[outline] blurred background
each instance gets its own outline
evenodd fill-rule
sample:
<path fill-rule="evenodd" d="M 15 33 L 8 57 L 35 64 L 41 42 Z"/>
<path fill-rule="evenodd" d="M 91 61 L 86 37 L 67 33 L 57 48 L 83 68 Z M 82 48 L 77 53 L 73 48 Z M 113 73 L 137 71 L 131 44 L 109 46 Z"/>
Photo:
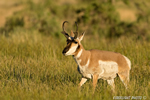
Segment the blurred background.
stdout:
<path fill-rule="evenodd" d="M 127 37 L 132 37 L 133 39 L 140 40 L 150 41 L 150 5 L 150 1 L 148 0 L 92 0 L 41 0 L 4 0 L 0 0 L 0 34 L 4 34 L 8 36 L 16 31 L 20 29 L 23 30 L 38 30 L 38 32 L 44 35 L 56 37 L 58 38 L 62 36 L 60 32 L 62 31 L 61 26 L 64 20 L 70 21 L 66 29 L 67 29 L 70 33 L 71 29 L 75 29 L 74 22 L 77 21 L 79 25 L 79 32 L 87 31 L 85 32 L 89 35 L 92 35 L 97 37 L 102 38 L 102 37 L 110 39 L 114 38 Z"/>

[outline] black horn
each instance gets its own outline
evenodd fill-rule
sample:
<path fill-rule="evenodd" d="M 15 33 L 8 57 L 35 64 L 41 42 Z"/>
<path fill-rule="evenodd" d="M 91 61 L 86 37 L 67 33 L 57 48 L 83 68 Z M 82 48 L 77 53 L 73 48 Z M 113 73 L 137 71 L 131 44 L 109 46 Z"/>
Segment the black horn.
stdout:
<path fill-rule="evenodd" d="M 63 31 L 60 33 L 65 34 L 63 35 L 67 38 L 69 38 L 69 36 L 67 32 L 66 32 L 64 27 L 65 23 L 68 23 L 68 21 L 64 21 L 62 25 L 62 27 Z"/>
<path fill-rule="evenodd" d="M 78 36 L 78 26 L 77 22 L 75 22 L 76 26 L 76 32 L 73 33 L 75 34 L 74 38 L 75 40 Z"/>

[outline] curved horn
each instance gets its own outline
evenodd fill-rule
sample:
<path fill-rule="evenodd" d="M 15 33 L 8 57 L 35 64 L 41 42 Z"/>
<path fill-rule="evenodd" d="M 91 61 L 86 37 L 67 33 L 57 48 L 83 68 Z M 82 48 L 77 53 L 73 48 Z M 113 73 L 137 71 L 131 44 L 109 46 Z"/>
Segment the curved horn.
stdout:
<path fill-rule="evenodd" d="M 76 33 L 78 30 L 78 26 L 77 22 L 75 22 L 76 26 Z"/>
<path fill-rule="evenodd" d="M 68 23 L 68 21 L 64 21 L 62 25 L 63 32 L 64 31 L 65 31 L 64 27 L 65 23 Z"/>
<path fill-rule="evenodd" d="M 64 21 L 62 25 L 62 27 L 63 31 L 60 33 L 65 34 L 63 35 L 67 38 L 69 38 L 68 32 L 67 34 L 64 27 L 64 26 L 66 22 L 69 23 L 67 22 L 69 21 Z"/>
<path fill-rule="evenodd" d="M 75 40 L 78 36 L 78 26 L 77 22 L 75 22 L 76 26 L 76 32 L 73 33 L 75 34 L 74 38 Z"/>

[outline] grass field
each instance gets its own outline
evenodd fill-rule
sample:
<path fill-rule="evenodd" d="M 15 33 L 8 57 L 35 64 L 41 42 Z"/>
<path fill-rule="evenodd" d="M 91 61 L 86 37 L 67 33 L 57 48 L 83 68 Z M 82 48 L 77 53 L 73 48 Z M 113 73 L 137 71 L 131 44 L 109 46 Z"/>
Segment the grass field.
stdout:
<path fill-rule="evenodd" d="M 139 95 L 144 100 L 150 100 L 150 30 L 148 29 L 150 20 L 149 19 L 150 12 L 148 11 L 150 2 L 148 0 L 142 1 L 140 0 L 131 2 L 124 0 L 124 3 L 120 0 L 116 0 L 116 7 L 114 4 L 110 4 L 109 0 L 102 0 L 102 4 L 97 4 L 101 1 L 95 0 L 88 3 L 84 0 L 80 1 L 66 0 L 58 0 L 54 2 L 50 0 L 44 0 L 44 2 L 39 0 L 33 0 L 34 2 L 30 0 L 25 0 L 21 1 L 15 0 L 12 6 L 0 6 L 2 14 L 1 13 L 0 17 L 2 19 L 9 15 L 5 22 L 1 20 L 0 28 L 0 100 L 112 100 L 116 96 L 130 97 L 130 99 L 137 99 Z M 85 49 L 95 49 L 118 52 L 128 57 L 131 61 L 132 65 L 131 67 L 129 87 L 127 91 L 118 76 L 115 78 L 116 92 L 112 93 L 110 86 L 108 86 L 107 82 L 101 79 L 98 82 L 94 96 L 92 93 L 92 80 L 88 80 L 82 87 L 80 93 L 78 90 L 78 85 L 81 79 L 81 75 L 77 72 L 77 65 L 71 56 L 63 56 L 62 51 L 66 45 L 66 39 L 61 33 L 61 25 L 64 20 L 68 20 L 70 23 L 66 27 L 67 31 L 73 28 L 74 21 L 77 20 L 79 24 L 79 32 L 86 30 L 86 33 L 82 43 Z M 119 12 L 121 18 L 115 17 L 116 11 Z M 4 0 L 2 3 L 7 4 Z M 15 11 L 19 11 L 12 14 Z M 9 10 L 6 15 L 7 10 Z"/>
<path fill-rule="evenodd" d="M 96 48 L 102 50 L 107 50 L 112 51 L 119 52 L 127 56 L 131 60 L 132 64 L 132 69 L 130 75 L 130 81 L 129 88 L 127 91 L 118 76 L 115 80 L 116 86 L 116 93 L 112 94 L 111 90 L 106 81 L 102 80 L 99 80 L 94 97 L 92 94 L 92 80 L 90 80 L 85 84 L 83 85 L 80 94 L 77 87 L 79 82 L 80 82 L 81 76 L 77 71 L 77 66 L 74 60 L 71 56 L 66 57 L 61 54 L 62 50 L 65 45 L 65 38 L 63 37 L 59 39 L 44 36 L 35 31 L 30 32 L 26 31 L 19 31 L 9 37 L 6 37 L 2 35 L 0 37 L 0 91 L 0 100 L 6 100 L 10 99 L 19 100 L 35 99 L 40 100 L 44 99 L 45 100 L 53 99 L 56 100 L 61 99 L 69 100 L 74 99 L 72 100 L 81 99 L 98 99 L 96 100 L 103 99 L 108 100 L 113 99 L 113 96 L 145 96 L 149 99 L 150 87 L 150 77 L 149 79 L 150 71 L 150 63 L 149 61 L 150 57 L 149 52 L 150 54 L 150 43 L 140 42 L 133 40 L 128 39 L 128 41 L 123 38 L 116 41 L 109 42 L 109 41 L 97 39 L 96 41 L 92 36 L 90 42 L 88 37 L 85 36 L 85 38 L 83 41 L 83 46 L 87 49 Z"/>

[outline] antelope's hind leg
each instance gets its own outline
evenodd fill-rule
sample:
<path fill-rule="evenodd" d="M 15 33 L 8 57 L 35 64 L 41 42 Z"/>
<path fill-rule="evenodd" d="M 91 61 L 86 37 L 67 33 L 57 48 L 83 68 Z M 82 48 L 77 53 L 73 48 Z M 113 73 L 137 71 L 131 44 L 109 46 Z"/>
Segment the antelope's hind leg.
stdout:
<path fill-rule="evenodd" d="M 125 85 L 126 89 L 129 87 L 127 87 L 129 80 L 129 71 L 126 71 L 122 73 L 118 73 L 119 76 L 124 85 Z"/>
<path fill-rule="evenodd" d="M 111 87 L 113 92 L 115 92 L 115 88 L 114 79 L 109 79 L 111 80 L 107 80 L 108 83 Z"/>

